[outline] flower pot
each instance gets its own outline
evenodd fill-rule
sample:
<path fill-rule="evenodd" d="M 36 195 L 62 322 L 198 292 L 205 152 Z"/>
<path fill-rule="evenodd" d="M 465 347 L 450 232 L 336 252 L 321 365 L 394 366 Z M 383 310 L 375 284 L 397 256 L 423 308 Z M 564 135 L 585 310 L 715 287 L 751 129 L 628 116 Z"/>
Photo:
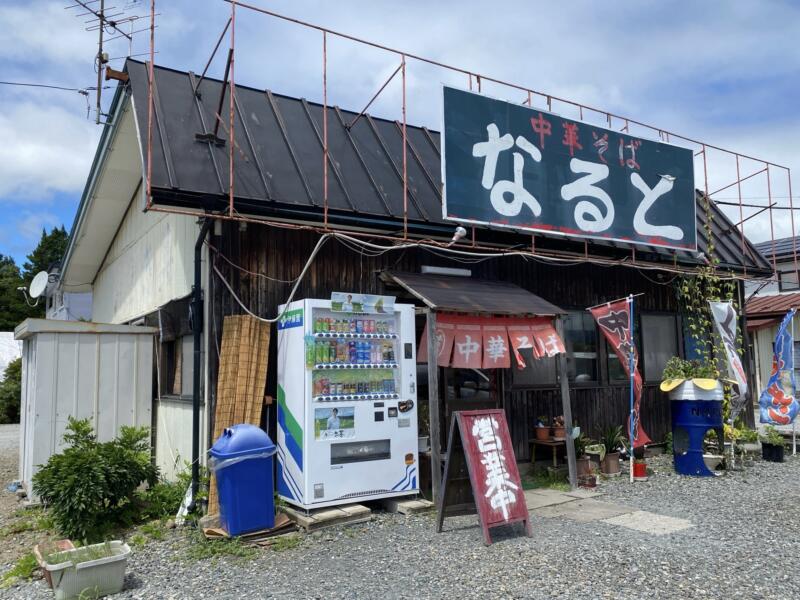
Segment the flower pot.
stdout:
<path fill-rule="evenodd" d="M 640 462 L 634 461 L 633 466 L 633 474 L 634 480 L 639 481 L 647 481 L 647 467 L 645 462 Z"/>
<path fill-rule="evenodd" d="M 703 459 L 707 468 L 712 471 L 718 469 L 724 458 L 722 454 L 709 454 L 707 453 L 703 455 Z"/>
<path fill-rule="evenodd" d="M 576 473 L 578 477 L 584 476 L 592 474 L 592 462 L 588 456 L 582 456 L 576 459 Z"/>
<path fill-rule="evenodd" d="M 561 427 L 553 426 L 552 431 L 553 439 L 558 440 L 563 440 L 566 438 L 565 427 Z"/>
<path fill-rule="evenodd" d="M 536 426 L 535 431 L 536 439 L 542 441 L 546 441 L 550 439 L 550 431 L 551 431 L 550 427 Z"/>
<path fill-rule="evenodd" d="M 619 475 L 620 471 L 619 460 L 620 452 L 606 453 L 606 455 L 601 463 L 601 470 L 603 474 L 612 476 Z"/>
<path fill-rule="evenodd" d="M 33 553 L 46 581 L 51 589 L 53 588 L 53 584 L 51 574 L 46 568 L 46 564 L 44 556 L 49 552 L 38 544 L 34 546 Z M 51 544 L 47 544 L 47 546 L 53 546 L 47 550 L 50 550 L 60 552 L 76 548 L 70 539 L 61 539 L 63 540 L 58 540 Z"/>
<path fill-rule="evenodd" d="M 784 453 L 785 449 L 783 444 L 770 444 L 762 441 L 762 458 L 767 461 L 774 462 L 784 462 Z"/>
<path fill-rule="evenodd" d="M 105 544 L 98 544 L 65 551 L 64 562 L 57 564 L 46 564 L 45 569 L 50 575 L 56 600 L 68 600 L 86 597 L 97 597 L 117 593 L 123 589 L 125 572 L 130 549 L 128 545 L 120 541 L 112 541 L 108 543 L 111 555 L 83 562 L 73 562 L 70 557 L 91 549 L 101 549 Z"/>

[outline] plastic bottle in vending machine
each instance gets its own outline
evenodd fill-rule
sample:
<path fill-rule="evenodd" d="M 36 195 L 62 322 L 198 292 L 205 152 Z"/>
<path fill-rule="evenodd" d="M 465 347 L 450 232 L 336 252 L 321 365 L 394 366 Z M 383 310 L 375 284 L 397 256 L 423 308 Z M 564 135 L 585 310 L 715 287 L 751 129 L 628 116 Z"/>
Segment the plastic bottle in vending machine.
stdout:
<path fill-rule="evenodd" d="M 348 362 L 352 364 L 356 363 L 357 359 L 357 349 L 355 340 L 348 342 Z"/>

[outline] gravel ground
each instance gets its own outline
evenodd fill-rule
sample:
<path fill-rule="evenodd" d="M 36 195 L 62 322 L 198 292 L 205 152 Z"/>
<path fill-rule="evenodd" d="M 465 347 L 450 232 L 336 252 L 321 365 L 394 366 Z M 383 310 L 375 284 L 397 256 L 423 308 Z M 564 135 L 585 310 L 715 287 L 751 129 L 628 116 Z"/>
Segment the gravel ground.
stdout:
<path fill-rule="evenodd" d="M 590 599 L 597 598 L 654 599 L 669 598 L 784 599 L 800 597 L 800 584 L 790 568 L 791 558 L 800 552 L 798 506 L 800 499 L 800 456 L 781 464 L 759 462 L 747 470 L 708 480 L 674 476 L 667 456 L 650 461 L 655 473 L 648 482 L 630 485 L 624 477 L 602 483 L 603 500 L 693 521 L 695 527 L 664 536 L 655 536 L 604 523 L 578 523 L 562 518 L 533 517 L 534 538 L 521 537 L 518 530 L 497 532 L 494 545 L 484 548 L 475 516 L 446 519 L 444 534 L 435 534 L 433 514 L 410 516 L 378 514 L 370 523 L 337 528 L 302 537 L 300 546 L 280 552 L 259 549 L 254 558 L 223 557 L 195 562 L 186 556 L 192 539 L 186 531 L 169 531 L 164 539 L 134 549 L 128 568 L 127 588 L 118 598 L 200 599 L 205 598 L 523 598 Z M 0 591 L 0 598 L 52 598 L 41 580 Z"/>

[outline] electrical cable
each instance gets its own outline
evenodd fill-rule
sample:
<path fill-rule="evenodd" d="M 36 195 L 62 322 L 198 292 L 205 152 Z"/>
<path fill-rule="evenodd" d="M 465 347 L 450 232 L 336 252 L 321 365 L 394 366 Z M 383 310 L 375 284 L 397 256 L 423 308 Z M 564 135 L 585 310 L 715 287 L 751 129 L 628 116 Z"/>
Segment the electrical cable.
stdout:
<path fill-rule="evenodd" d="M 98 86 L 94 86 L 82 88 L 73 88 L 48 84 L 32 83 L 20 82 L 0 81 L 0 85 L 4 85 L 26 87 L 32 87 L 53 89 L 65 91 L 72 91 L 80 93 L 92 90 L 96 90 Z M 102 89 L 109 89 L 114 86 L 102 86 Z"/>
<path fill-rule="evenodd" d="M 241 300 L 236 294 L 231 286 L 219 270 L 216 265 L 212 265 L 213 270 L 230 293 L 233 298 L 246 313 L 262 322 L 271 323 L 277 322 L 286 312 L 295 295 L 304 276 L 310 267 L 315 257 L 324 244 L 334 234 L 323 234 L 320 238 L 315 246 L 294 285 L 285 303 L 284 309 L 275 318 L 266 318 L 258 316 L 245 306 Z"/>

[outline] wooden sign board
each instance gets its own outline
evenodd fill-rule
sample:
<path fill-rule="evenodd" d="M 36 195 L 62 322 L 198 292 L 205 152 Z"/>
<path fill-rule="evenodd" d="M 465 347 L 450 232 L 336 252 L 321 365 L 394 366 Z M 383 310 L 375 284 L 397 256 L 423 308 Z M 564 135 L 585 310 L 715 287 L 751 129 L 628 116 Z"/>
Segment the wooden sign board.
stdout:
<path fill-rule="evenodd" d="M 498 409 L 453 412 L 449 431 L 447 453 L 438 510 L 437 532 L 441 532 L 444 516 L 446 491 L 455 439 L 456 426 L 462 443 L 476 508 L 486 545 L 492 544 L 489 528 L 520 522 L 524 524 L 527 535 L 531 536 L 530 519 L 504 411 Z"/>

